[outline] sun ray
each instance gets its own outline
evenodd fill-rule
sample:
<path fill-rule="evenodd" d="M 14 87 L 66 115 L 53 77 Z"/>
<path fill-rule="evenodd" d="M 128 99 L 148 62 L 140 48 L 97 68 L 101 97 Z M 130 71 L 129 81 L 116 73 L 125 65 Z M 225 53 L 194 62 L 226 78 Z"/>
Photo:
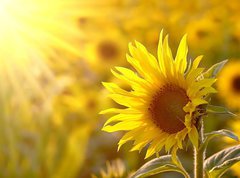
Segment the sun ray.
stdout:
<path fill-rule="evenodd" d="M 40 102 L 44 102 L 48 100 L 55 89 L 59 87 L 54 73 L 51 67 L 57 63 L 64 63 L 67 65 L 68 61 L 77 59 L 81 53 L 81 40 L 84 36 L 78 24 L 78 20 L 82 15 L 86 16 L 90 14 L 88 8 L 83 5 L 91 5 L 79 0 L 49 0 L 0 0 L 0 32 L 1 36 L 0 51 L 0 75 L 1 82 L 5 85 L 1 87 L 3 94 L 10 97 L 5 97 L 6 101 L 10 102 L 10 98 L 13 98 L 17 103 L 30 103 L 37 99 Z"/>

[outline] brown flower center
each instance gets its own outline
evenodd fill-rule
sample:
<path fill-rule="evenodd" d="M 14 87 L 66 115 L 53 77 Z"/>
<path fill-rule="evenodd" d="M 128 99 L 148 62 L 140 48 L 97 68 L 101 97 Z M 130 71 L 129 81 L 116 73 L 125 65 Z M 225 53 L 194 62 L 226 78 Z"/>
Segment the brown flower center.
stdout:
<path fill-rule="evenodd" d="M 118 49 L 116 45 L 116 44 L 111 41 L 104 41 L 102 42 L 98 45 L 98 46 L 97 50 L 100 58 L 105 60 L 109 60 L 115 58 L 119 53 Z"/>
<path fill-rule="evenodd" d="M 153 122 L 162 130 L 167 133 L 171 134 L 176 133 L 184 129 L 185 127 L 184 123 L 186 114 L 183 108 L 189 101 L 189 99 L 187 95 L 185 90 L 180 87 L 175 85 L 168 84 L 164 86 L 163 86 L 154 96 L 149 108 L 148 108 L 151 114 Z"/>
<path fill-rule="evenodd" d="M 233 87 L 234 92 L 239 93 L 240 93 L 240 76 L 237 76 L 233 78 L 232 83 L 232 89 Z"/>
<path fill-rule="evenodd" d="M 201 30 L 199 30 L 196 32 L 198 37 L 201 39 L 207 37 L 209 35 L 208 32 L 200 29 Z"/>

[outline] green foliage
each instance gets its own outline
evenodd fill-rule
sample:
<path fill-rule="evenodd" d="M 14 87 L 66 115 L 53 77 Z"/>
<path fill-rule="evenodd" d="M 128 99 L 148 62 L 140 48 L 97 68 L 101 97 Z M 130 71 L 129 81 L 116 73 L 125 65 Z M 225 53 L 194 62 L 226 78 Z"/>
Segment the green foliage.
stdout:
<path fill-rule="evenodd" d="M 227 108 L 219 106 L 209 105 L 207 107 L 207 111 L 208 113 L 217 114 L 224 114 L 232 116 L 230 117 L 235 117 L 236 115 L 228 110 Z"/>
<path fill-rule="evenodd" d="M 186 177 L 190 177 L 189 176 L 185 170 L 184 170 L 179 161 L 176 163 L 173 159 L 172 155 L 167 155 L 151 160 L 145 164 L 138 170 L 135 173 L 132 177 L 133 178 L 142 178 L 158 174 L 164 172 L 173 171 L 178 172 L 182 174 Z"/>
<path fill-rule="evenodd" d="M 232 166 L 239 161 L 240 161 L 240 145 L 236 146 L 235 146 L 228 148 L 227 148 L 213 155 L 206 160 L 205 160 L 204 164 L 204 168 L 207 176 L 209 177 L 207 178 L 216 178 L 220 177 Z"/>
<path fill-rule="evenodd" d="M 205 149 L 207 146 L 210 140 L 211 140 L 216 137 L 221 136 L 226 136 L 234 140 L 239 141 L 238 135 L 237 137 L 232 131 L 225 129 L 221 129 L 223 130 L 214 131 L 205 134 L 205 138 L 203 143 L 201 147 L 201 149 Z"/>
<path fill-rule="evenodd" d="M 224 66 L 228 61 L 229 60 L 225 60 L 223 61 L 222 61 L 218 63 L 215 64 L 206 71 L 203 75 L 205 78 L 211 78 L 209 77 L 215 78 L 218 74 L 219 72 Z"/>

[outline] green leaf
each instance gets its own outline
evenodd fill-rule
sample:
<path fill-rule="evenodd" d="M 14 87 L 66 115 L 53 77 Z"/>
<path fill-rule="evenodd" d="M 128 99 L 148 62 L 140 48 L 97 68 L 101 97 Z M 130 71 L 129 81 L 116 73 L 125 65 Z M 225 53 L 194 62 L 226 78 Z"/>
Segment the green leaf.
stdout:
<path fill-rule="evenodd" d="M 237 141 L 239 141 L 239 139 L 237 135 L 235 135 L 235 133 L 231 131 L 226 129 L 221 129 L 223 130 L 214 131 L 205 134 L 206 138 L 207 139 L 211 139 L 217 136 L 226 136 L 233 139 Z"/>
<path fill-rule="evenodd" d="M 240 161 L 240 145 L 236 146 L 235 146 L 228 148 L 227 148 L 213 155 L 204 161 L 204 169 L 206 173 L 206 175 L 210 178 L 218 178 L 222 176 L 228 169 L 236 163 Z"/>
<path fill-rule="evenodd" d="M 207 107 L 207 111 L 208 113 L 217 114 L 227 114 L 233 117 L 234 117 L 237 115 L 233 113 L 228 110 L 227 108 L 219 106 L 209 105 Z"/>
<path fill-rule="evenodd" d="M 204 78 L 215 78 L 219 72 L 228 61 L 229 60 L 225 60 L 221 62 L 215 64 L 211 67 L 205 72 L 203 74 Z"/>
<path fill-rule="evenodd" d="M 210 140 L 218 136 L 226 136 L 233 139 L 234 140 L 239 141 L 239 139 L 237 135 L 235 135 L 232 131 L 225 129 L 221 129 L 223 130 L 214 131 L 205 134 L 205 138 L 202 145 L 200 149 L 204 149 L 205 150 Z"/>
<path fill-rule="evenodd" d="M 174 163 L 174 162 L 171 155 L 167 155 L 151 160 L 145 164 L 138 170 L 135 173 L 132 177 L 133 178 L 142 178 L 147 177 L 153 175 L 159 174 L 160 173 L 169 171 L 173 171 L 181 173 L 186 177 L 190 177 L 188 174 L 181 165 L 180 160 L 178 163 Z"/>

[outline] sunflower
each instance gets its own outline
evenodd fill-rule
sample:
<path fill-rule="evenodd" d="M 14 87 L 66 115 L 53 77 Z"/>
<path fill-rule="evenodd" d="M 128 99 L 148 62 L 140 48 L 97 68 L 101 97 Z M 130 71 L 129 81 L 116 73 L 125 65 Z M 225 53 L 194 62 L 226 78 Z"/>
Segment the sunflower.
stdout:
<path fill-rule="evenodd" d="M 107 69 L 116 65 L 124 65 L 125 61 L 121 59 L 125 56 L 126 50 L 125 44 L 127 40 L 122 31 L 110 24 L 110 22 L 105 24 L 104 28 L 98 29 L 102 32 L 96 33 L 93 31 L 88 32 L 89 40 L 84 44 L 86 49 L 83 52 L 83 58 L 87 59 L 87 61 L 91 69 L 93 69 L 95 73 L 96 72 L 101 74 L 105 74 L 106 69 Z M 90 33 L 92 32 L 93 34 Z"/>
<path fill-rule="evenodd" d="M 96 124 L 97 113 L 105 107 L 110 106 L 110 100 L 103 100 L 104 96 L 106 96 L 106 90 L 102 90 L 100 91 L 98 87 L 91 85 L 88 86 L 83 84 L 79 85 L 79 83 L 73 82 L 64 88 L 59 95 L 54 98 L 53 110 L 53 114 L 52 118 L 55 125 L 59 127 L 64 127 L 67 131 L 67 129 L 72 130 L 80 125 L 86 123 L 90 124 L 94 127 Z"/>
<path fill-rule="evenodd" d="M 112 108 L 102 111 L 101 114 L 114 113 L 116 114 L 105 123 L 103 130 L 109 132 L 121 131 L 122 130 L 127 131 L 119 142 L 119 148 L 125 143 L 131 140 L 135 142 L 131 150 L 140 150 L 149 144 L 146 155 L 147 158 L 161 151 L 164 146 L 166 151 L 174 153 L 178 148 L 183 149 L 183 142 L 187 136 L 196 147 L 198 147 L 198 137 L 197 124 L 203 109 L 201 105 L 209 103 L 203 98 L 207 95 L 216 91 L 211 86 L 216 80 L 212 78 L 206 79 L 202 77 L 203 68 L 197 68 L 203 56 L 196 57 L 192 65 L 187 63 L 187 55 L 188 49 L 186 41 L 186 34 L 182 39 L 178 48 L 176 56 L 174 60 L 168 44 L 168 35 L 163 39 L 163 31 L 161 31 L 158 47 L 158 60 L 151 54 L 147 50 L 143 45 L 136 41 L 135 46 L 130 42 L 129 47 L 130 55 L 127 55 L 127 61 L 136 69 L 137 73 L 122 67 L 117 67 L 112 72 L 116 77 L 128 83 L 131 87 L 131 91 L 127 91 L 121 88 L 117 85 L 113 83 L 102 83 L 111 92 L 110 97 L 115 101 L 127 108 Z"/>
<path fill-rule="evenodd" d="M 240 65 L 240 61 L 230 61 L 232 62 L 228 62 L 219 74 L 218 80 L 217 83 L 217 87 L 219 91 L 219 95 L 226 103 L 230 108 L 235 109 L 240 109 L 240 73 L 239 69 Z"/>
<path fill-rule="evenodd" d="M 219 38 L 218 38 L 221 34 L 217 29 L 221 28 L 221 24 L 214 19 L 213 15 L 205 14 L 203 17 L 199 18 L 195 18 L 191 20 L 189 20 L 189 22 L 186 26 L 185 32 L 186 31 L 187 32 L 189 37 L 190 45 L 192 45 L 196 51 L 203 50 L 215 49 L 218 44 L 222 44 L 219 42 Z"/>

